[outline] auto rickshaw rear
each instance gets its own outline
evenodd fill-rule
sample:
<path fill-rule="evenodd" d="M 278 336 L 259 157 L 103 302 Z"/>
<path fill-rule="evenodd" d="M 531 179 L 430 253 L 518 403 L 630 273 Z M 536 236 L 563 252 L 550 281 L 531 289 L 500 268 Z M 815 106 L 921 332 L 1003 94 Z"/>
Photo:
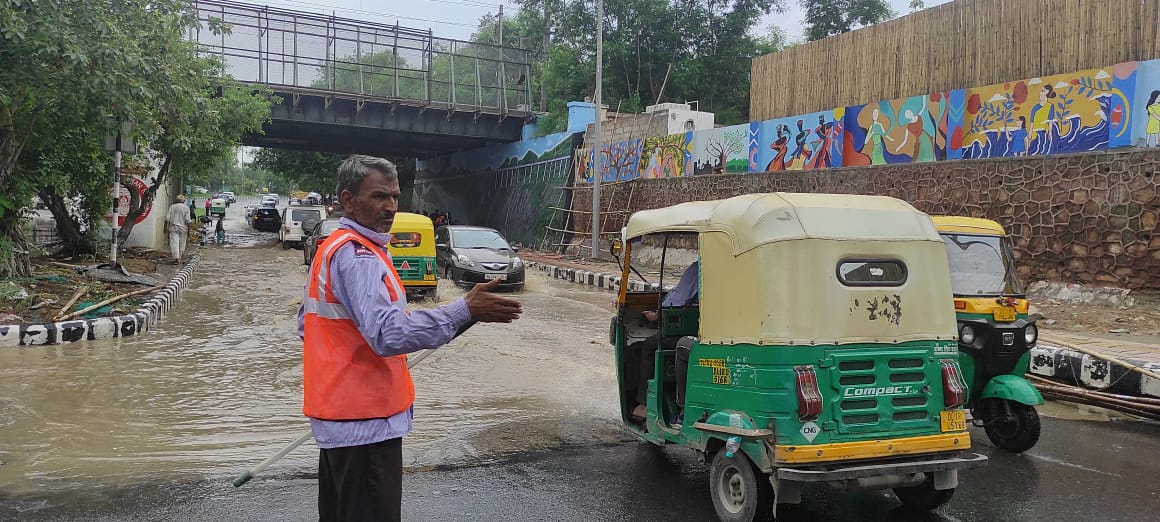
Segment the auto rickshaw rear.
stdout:
<path fill-rule="evenodd" d="M 408 293 L 421 294 L 428 299 L 435 299 L 437 290 L 434 230 L 432 221 L 427 217 L 420 214 L 397 212 L 391 230 L 391 238 L 388 248 L 396 269 Z"/>
<path fill-rule="evenodd" d="M 632 253 L 648 243 L 666 250 L 672 235 L 696 234 L 699 254 L 698 300 L 677 308 L 661 307 L 661 291 L 631 291 L 622 283 L 611 334 L 616 347 L 623 417 L 630 430 L 655 444 L 677 443 L 698 451 L 711 466 L 710 489 L 716 511 L 722 520 L 750 520 L 772 510 L 773 504 L 799 502 L 803 483 L 826 482 L 844 487 L 891 489 L 909 507 L 929 510 L 948 501 L 958 483 L 958 470 L 982 465 L 987 457 L 971 453 L 964 406 L 968 394 L 960 368 L 946 258 L 942 242 L 929 218 L 902 201 L 886 197 L 779 193 L 746 195 L 719 201 L 690 203 L 633 214 L 624 232 L 625 281 L 637 273 Z M 647 417 L 639 422 L 632 420 L 630 360 L 633 345 L 655 337 L 639 319 L 642 311 L 661 308 L 654 374 L 647 377 Z M 670 335 L 681 336 L 672 348 L 663 341 Z"/>

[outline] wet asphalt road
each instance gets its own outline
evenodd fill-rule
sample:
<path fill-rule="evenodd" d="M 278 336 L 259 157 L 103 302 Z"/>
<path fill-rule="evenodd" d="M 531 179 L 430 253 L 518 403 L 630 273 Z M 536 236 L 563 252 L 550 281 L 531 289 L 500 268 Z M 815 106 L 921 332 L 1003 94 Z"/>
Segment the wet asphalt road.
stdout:
<path fill-rule="evenodd" d="M 160 521 L 315 520 L 315 447 L 308 443 L 238 490 L 229 480 L 282 447 L 306 426 L 298 411 L 301 394 L 300 346 L 292 330 L 303 278 L 300 250 L 281 251 L 270 234 L 253 233 L 234 214 L 242 205 L 234 205 L 227 225 L 232 245 L 203 248 L 203 262 L 181 301 L 157 328 L 139 337 L 60 347 L 34 347 L 0 352 L 0 520 L 155 520 Z M 405 519 L 418 520 L 713 520 L 707 469 L 686 449 L 656 447 L 636 441 L 619 427 L 611 354 L 605 338 L 612 294 L 547 280 L 535 273 L 521 295 L 526 315 L 513 325 L 482 325 L 416 367 L 416 429 L 405 441 Z M 975 449 L 991 456 L 988 467 L 964 472 L 954 499 L 938 513 L 915 515 L 900 510 L 889 492 L 842 493 L 822 487 L 805 490 L 803 505 L 780 507 L 781 521 L 972 520 L 985 521 L 1150 520 L 1160 508 L 1154 456 L 1160 453 L 1160 425 L 1107 417 L 1097 410 L 1052 403 L 1043 409 L 1044 435 L 1038 446 L 1023 456 L 995 452 L 979 430 L 972 431 Z M 443 303 L 462 295 L 454 288 L 440 287 Z"/>

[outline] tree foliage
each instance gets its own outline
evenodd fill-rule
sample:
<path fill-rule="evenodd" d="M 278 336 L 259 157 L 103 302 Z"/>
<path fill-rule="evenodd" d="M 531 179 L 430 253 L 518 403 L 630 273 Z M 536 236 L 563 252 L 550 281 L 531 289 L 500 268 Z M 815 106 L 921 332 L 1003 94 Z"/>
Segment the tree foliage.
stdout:
<path fill-rule="evenodd" d="M 799 0 L 805 12 L 805 36 L 808 41 L 818 40 L 891 19 L 896 15 L 886 0 Z"/>
<path fill-rule="evenodd" d="M 769 51 L 769 41 L 751 33 L 763 14 L 784 8 L 783 0 L 619 0 L 605 3 L 603 26 L 604 71 L 602 101 L 613 110 L 637 112 L 659 101 L 698 101 L 700 110 L 716 112 L 719 123 L 731 124 L 748 120 L 750 58 Z M 595 0 L 519 0 L 520 9 L 515 16 L 504 21 L 504 43 L 511 46 L 523 42 L 538 65 L 532 70 L 532 91 L 537 93 L 546 88 L 549 111 L 562 115 L 568 101 L 592 98 L 595 82 Z M 496 41 L 497 19 L 485 16 L 474 38 L 478 41 Z M 542 42 L 546 31 L 551 35 L 551 43 L 545 56 Z"/>
<path fill-rule="evenodd" d="M 73 253 L 89 253 L 95 223 L 111 206 L 112 155 L 103 150 L 104 137 L 126 120 L 134 123 L 133 139 L 148 145 L 164 170 L 152 178 L 144 200 L 135 200 L 123 236 L 131 230 L 132 218 L 144 208 L 172 169 L 184 174 L 205 169 L 245 133 L 258 131 L 269 112 L 269 96 L 234 87 L 214 63 L 197 57 L 195 46 L 182 37 L 198 21 L 186 0 L 0 0 L 0 82 L 0 242 L 13 248 L 0 248 L 0 273 L 24 273 L 28 270 L 17 211 L 38 196 L 53 212 L 65 243 Z M 126 157 L 126 164 L 143 166 L 150 157 Z M 219 22 L 210 22 L 210 31 L 227 29 Z"/>

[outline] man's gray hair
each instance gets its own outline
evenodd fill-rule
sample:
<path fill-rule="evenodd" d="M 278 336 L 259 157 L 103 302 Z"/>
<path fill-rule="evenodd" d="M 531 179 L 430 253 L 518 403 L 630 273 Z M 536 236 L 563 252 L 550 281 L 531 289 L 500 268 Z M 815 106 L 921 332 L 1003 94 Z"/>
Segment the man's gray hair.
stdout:
<path fill-rule="evenodd" d="M 389 181 L 398 179 L 397 169 L 393 163 L 382 158 L 364 155 L 351 155 L 338 167 L 336 177 L 337 184 L 335 194 L 340 195 L 345 189 L 353 194 L 357 193 L 359 186 L 364 178 L 369 174 L 370 170 L 378 171 Z"/>

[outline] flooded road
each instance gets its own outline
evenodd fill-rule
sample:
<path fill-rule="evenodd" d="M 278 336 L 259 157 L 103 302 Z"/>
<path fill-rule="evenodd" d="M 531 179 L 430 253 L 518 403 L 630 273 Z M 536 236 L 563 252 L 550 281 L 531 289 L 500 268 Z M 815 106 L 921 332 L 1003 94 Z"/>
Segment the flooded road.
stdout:
<path fill-rule="evenodd" d="M 301 250 L 283 250 L 272 233 L 253 232 L 243 219 L 241 201 L 227 211 L 228 244 L 201 247 L 201 261 L 190 284 L 168 316 L 146 335 L 77 344 L 0 349 L 0 495 L 20 496 L 124 486 L 145 482 L 225 479 L 252 467 L 309 427 L 301 413 L 301 343 L 296 334 L 296 316 L 306 275 Z M 616 423 L 615 376 L 604 330 L 611 308 L 611 293 L 554 283 L 535 275 L 518 297 L 526 312 L 516 325 L 478 325 L 413 368 L 417 391 L 415 430 L 405 443 L 405 465 L 422 467 L 486 461 L 509 453 L 579 442 L 623 440 Z M 314 472 L 318 453 L 311 442 L 268 469 L 266 477 Z M 440 288 L 440 300 L 446 302 L 462 297 L 463 291 L 448 285 Z M 413 307 L 436 306 L 418 301 Z"/>

